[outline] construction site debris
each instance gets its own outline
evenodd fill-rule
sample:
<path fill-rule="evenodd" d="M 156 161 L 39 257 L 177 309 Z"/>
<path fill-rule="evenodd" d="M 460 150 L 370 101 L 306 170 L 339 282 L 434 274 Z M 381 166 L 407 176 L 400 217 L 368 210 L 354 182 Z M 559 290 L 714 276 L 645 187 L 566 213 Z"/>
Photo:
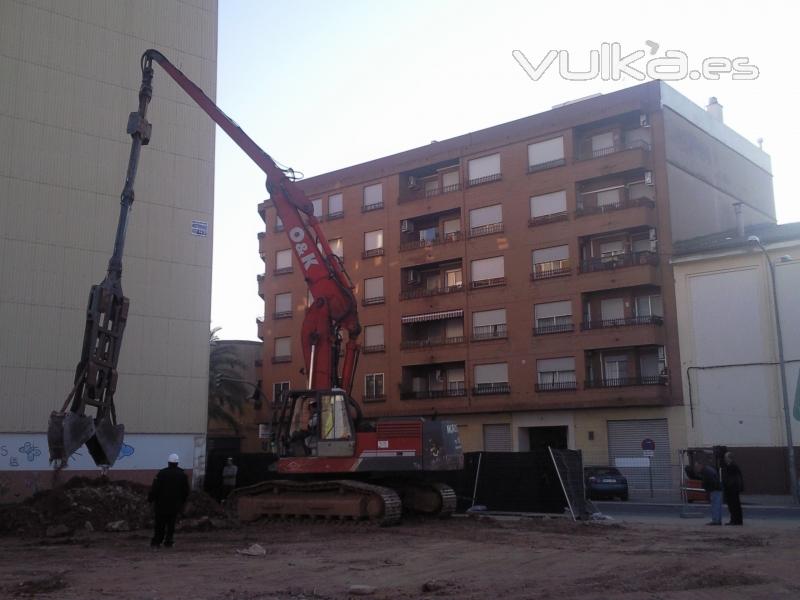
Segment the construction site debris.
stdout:
<path fill-rule="evenodd" d="M 235 550 L 239 555 L 253 556 L 266 556 L 266 550 L 260 545 L 256 543 L 252 543 L 249 547 L 242 549 Z"/>

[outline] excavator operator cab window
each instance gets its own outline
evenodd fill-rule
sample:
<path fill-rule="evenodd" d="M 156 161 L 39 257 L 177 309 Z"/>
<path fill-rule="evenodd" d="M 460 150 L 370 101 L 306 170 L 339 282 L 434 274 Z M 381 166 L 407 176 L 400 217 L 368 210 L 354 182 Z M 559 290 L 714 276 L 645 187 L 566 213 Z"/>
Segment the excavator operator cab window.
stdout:
<path fill-rule="evenodd" d="M 338 393 L 326 393 L 320 395 L 319 399 L 321 428 L 320 433 L 320 438 L 324 440 L 348 440 L 352 438 L 352 430 L 345 395 Z"/>

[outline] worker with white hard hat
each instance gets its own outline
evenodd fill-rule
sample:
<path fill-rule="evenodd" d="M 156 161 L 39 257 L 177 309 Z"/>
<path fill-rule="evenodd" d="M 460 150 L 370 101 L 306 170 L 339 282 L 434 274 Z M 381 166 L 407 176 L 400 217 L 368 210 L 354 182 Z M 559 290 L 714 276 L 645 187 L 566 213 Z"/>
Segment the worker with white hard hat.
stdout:
<path fill-rule="evenodd" d="M 175 453 L 168 455 L 168 464 L 166 468 L 160 470 L 153 481 L 148 497 L 148 501 L 154 504 L 154 535 L 151 541 L 151 548 L 156 549 L 163 545 L 168 548 L 174 545 L 174 532 L 176 520 L 189 495 L 189 484 L 187 475 L 179 466 L 179 456 Z"/>

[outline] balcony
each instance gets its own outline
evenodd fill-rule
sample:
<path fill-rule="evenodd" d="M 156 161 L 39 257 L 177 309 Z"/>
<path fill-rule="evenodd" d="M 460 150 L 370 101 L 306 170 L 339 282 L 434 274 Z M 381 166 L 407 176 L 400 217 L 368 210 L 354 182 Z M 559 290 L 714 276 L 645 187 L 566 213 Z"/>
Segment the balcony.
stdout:
<path fill-rule="evenodd" d="M 258 214 L 259 214 L 262 219 L 262 220 L 266 225 L 266 215 L 267 201 L 262 201 L 264 202 L 259 203 L 257 207 Z"/>
<path fill-rule="evenodd" d="M 561 333 L 570 333 L 574 331 L 574 323 L 561 323 L 557 324 L 533 327 L 533 336 L 556 334 Z"/>
<path fill-rule="evenodd" d="M 569 215 L 567 211 L 561 211 L 563 212 L 554 213 L 530 218 L 528 222 L 528 227 L 535 227 L 557 222 L 569 221 Z"/>
<path fill-rule="evenodd" d="M 664 375 L 653 375 L 649 376 L 641 376 L 617 378 L 605 378 L 585 381 L 585 389 L 614 388 L 622 387 L 668 385 L 668 378 Z"/>
<path fill-rule="evenodd" d="M 508 382 L 497 382 L 493 383 L 482 383 L 476 384 L 476 386 L 472 388 L 472 395 L 476 396 L 487 395 L 491 395 L 510 394 L 511 390 Z"/>
<path fill-rule="evenodd" d="M 264 319 L 262 318 L 256 318 L 257 328 L 257 337 L 263 341 L 264 337 Z"/>
<path fill-rule="evenodd" d="M 267 252 L 266 245 L 267 247 L 267 241 L 266 232 L 262 231 L 263 232 L 258 232 L 257 236 L 259 248 L 259 253 L 262 260 L 266 262 Z"/>
<path fill-rule="evenodd" d="M 528 174 L 530 174 L 545 170 L 562 166 L 566 165 L 566 160 L 563 158 L 533 165 L 528 165 Z"/>
<path fill-rule="evenodd" d="M 460 385 L 452 384 L 446 389 L 438 390 L 417 390 L 417 391 L 401 388 L 400 395 L 401 400 L 436 399 L 458 397 L 465 397 L 467 394 L 465 386 L 462 382 Z"/>
<path fill-rule="evenodd" d="M 344 211 L 335 211 L 337 212 L 332 212 L 328 213 L 326 220 L 329 221 L 340 219 L 344 218 Z"/>
<path fill-rule="evenodd" d="M 435 246 L 461 241 L 463 239 L 461 231 L 449 233 L 443 236 L 437 235 L 431 239 L 424 239 L 407 241 L 401 243 L 399 249 L 401 252 L 406 251 Z"/>
<path fill-rule="evenodd" d="M 366 205 L 362 205 L 361 210 L 362 213 L 365 213 L 374 211 L 379 210 L 384 208 L 384 201 L 379 201 L 381 202 L 377 202 L 370 204 Z"/>
<path fill-rule="evenodd" d="M 383 256 L 385 252 L 383 247 L 375 248 L 370 250 L 366 250 L 362 252 L 362 259 L 366 259 L 374 257 Z"/>
<path fill-rule="evenodd" d="M 496 278 L 486 279 L 474 281 L 470 281 L 470 288 L 474 290 L 479 289 L 502 286 L 506 285 L 506 277 L 498 277 Z"/>
<path fill-rule="evenodd" d="M 287 319 L 292 318 L 293 314 L 294 313 L 290 310 L 286 311 L 277 311 L 273 313 L 273 320 Z"/>
<path fill-rule="evenodd" d="M 444 186 L 428 187 L 410 191 L 409 193 L 397 199 L 400 204 L 401 203 L 430 198 L 450 193 L 456 192 L 461 190 L 461 183 L 455 183 Z"/>
<path fill-rule="evenodd" d="M 576 217 L 580 217 L 598 214 L 605 214 L 611 212 L 640 207 L 655 208 L 655 200 L 645 197 L 637 198 L 623 198 L 616 202 L 597 206 L 596 202 L 583 201 L 579 201 L 575 214 Z"/>
<path fill-rule="evenodd" d="M 608 147 L 585 151 L 580 153 L 576 158 L 577 161 L 583 161 L 606 156 L 628 150 L 640 149 L 648 152 L 651 148 L 650 144 L 642 140 L 632 140 L 628 142 L 618 143 Z"/>
<path fill-rule="evenodd" d="M 272 364 L 288 363 L 291 362 L 291 355 L 282 355 L 280 356 L 273 356 L 271 360 Z"/>
<path fill-rule="evenodd" d="M 535 384 L 535 392 L 552 392 L 573 391 L 577 390 L 577 381 L 562 381 L 560 382 L 543 382 Z"/>
<path fill-rule="evenodd" d="M 555 261 L 559 264 L 541 263 L 534 265 L 534 270 L 530 275 L 531 282 L 532 281 L 546 280 L 570 275 L 572 270 L 566 261 Z"/>
<path fill-rule="evenodd" d="M 385 344 L 379 344 L 381 345 L 362 346 L 361 351 L 366 354 L 371 353 L 378 353 L 385 352 Z"/>
<path fill-rule="evenodd" d="M 258 274 L 257 277 L 258 291 L 258 295 L 263 299 L 265 299 L 266 291 L 266 278 L 264 274 Z"/>
<path fill-rule="evenodd" d="M 472 187 L 498 181 L 502 179 L 502 173 L 497 173 L 474 179 L 470 179 L 467 186 Z"/>
<path fill-rule="evenodd" d="M 366 403 L 385 402 L 387 398 L 385 394 L 375 395 L 368 396 L 366 395 L 362 396 L 362 402 Z"/>
<path fill-rule="evenodd" d="M 464 336 L 453 336 L 449 337 L 443 336 L 437 336 L 424 339 L 408 340 L 401 341 L 400 346 L 401 349 L 406 350 L 422 349 L 434 346 L 450 345 L 463 343 L 465 339 Z"/>
<path fill-rule="evenodd" d="M 595 320 L 581 323 L 581 330 L 584 331 L 597 329 L 621 327 L 647 325 L 663 325 L 663 317 L 655 315 L 644 315 L 624 318 L 601 320 Z"/>
<path fill-rule="evenodd" d="M 362 306 L 369 306 L 373 305 L 384 304 L 385 300 L 385 296 L 375 296 L 377 297 L 363 298 L 362 301 Z"/>
<path fill-rule="evenodd" d="M 273 271 L 273 275 L 276 276 L 282 275 L 289 274 L 293 272 L 293 266 L 289 266 L 287 267 L 277 268 Z"/>
<path fill-rule="evenodd" d="M 507 324 L 496 324 L 498 325 L 493 325 L 473 327 L 471 341 L 481 341 L 495 339 L 502 339 L 507 338 Z"/>
<path fill-rule="evenodd" d="M 469 238 L 474 238 L 489 235 L 496 234 L 504 232 L 504 223 L 495 223 L 482 226 L 476 227 L 471 228 L 469 232 Z"/>
<path fill-rule="evenodd" d="M 412 288 L 401 291 L 400 296 L 400 300 L 405 300 L 428 297 L 453 293 L 460 292 L 464 290 L 463 284 L 459 284 L 455 285 L 439 287 L 430 289 L 426 288 Z"/>
<path fill-rule="evenodd" d="M 641 251 L 639 252 L 628 252 L 593 258 L 582 260 L 580 264 L 580 273 L 588 273 L 599 272 L 641 265 L 658 266 L 658 254 L 651 251 Z"/>

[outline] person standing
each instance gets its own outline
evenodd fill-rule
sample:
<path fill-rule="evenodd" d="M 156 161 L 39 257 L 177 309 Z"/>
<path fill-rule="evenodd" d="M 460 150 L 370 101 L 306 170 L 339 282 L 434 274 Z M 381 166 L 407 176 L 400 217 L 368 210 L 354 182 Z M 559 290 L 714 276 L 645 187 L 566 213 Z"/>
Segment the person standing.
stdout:
<path fill-rule="evenodd" d="M 723 488 L 725 501 L 728 506 L 730 514 L 730 520 L 726 525 L 743 525 L 743 519 L 740 495 L 744 490 L 743 477 L 740 468 L 735 462 L 731 452 L 726 452 L 724 456 L 723 477 Z"/>
<path fill-rule="evenodd" d="M 238 466 L 234 464 L 232 457 L 228 457 L 222 472 L 223 485 L 222 492 L 222 500 L 224 501 L 236 486 L 236 483 L 238 471 Z"/>
<path fill-rule="evenodd" d="M 155 549 L 160 547 L 162 543 L 168 548 L 172 547 L 174 543 L 174 532 L 176 520 L 188 497 L 190 489 L 187 475 L 179 466 L 179 456 L 173 452 L 168 458 L 168 466 L 157 473 L 148 495 L 148 501 L 154 504 L 155 523 L 154 528 L 154 535 L 151 541 L 151 547 Z"/>
<path fill-rule="evenodd" d="M 695 473 L 701 479 L 703 488 L 709 495 L 711 510 L 711 521 L 707 524 L 718 526 L 722 524 L 722 490 L 718 473 L 713 466 L 701 464 L 699 461 L 695 463 Z"/>

